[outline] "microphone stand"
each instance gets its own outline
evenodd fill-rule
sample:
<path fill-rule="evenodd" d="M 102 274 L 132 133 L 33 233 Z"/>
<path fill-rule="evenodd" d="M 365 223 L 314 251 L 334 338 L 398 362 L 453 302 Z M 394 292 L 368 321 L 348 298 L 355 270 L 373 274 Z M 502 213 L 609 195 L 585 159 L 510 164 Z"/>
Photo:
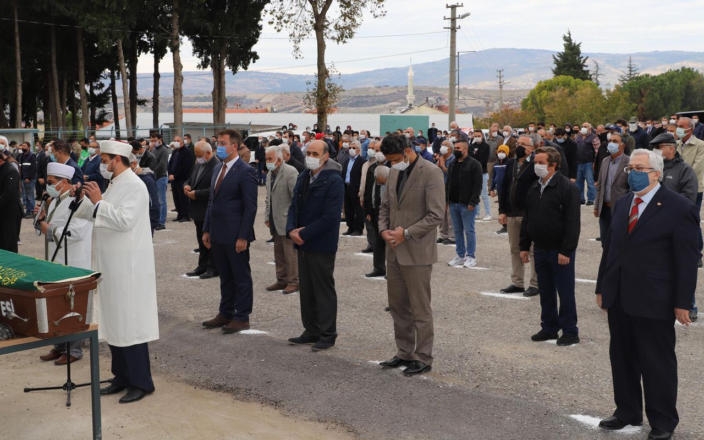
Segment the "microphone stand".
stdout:
<path fill-rule="evenodd" d="M 66 406 L 71 407 L 71 391 L 76 388 L 91 385 L 90 381 L 87 383 L 75 384 L 71 378 L 71 365 L 70 342 L 65 343 L 67 361 L 66 366 L 66 370 L 67 378 L 65 383 L 60 386 L 56 386 L 32 388 L 24 388 L 25 393 L 34 391 L 51 390 L 56 390 L 58 389 L 67 391 L 67 397 Z M 77 191 L 74 199 L 69 206 L 70 213 L 61 235 L 57 243 L 57 246 L 52 256 L 50 261 L 54 262 L 63 242 L 64 254 L 64 264 L 67 265 L 68 259 L 68 237 L 72 235 L 68 229 L 75 212 L 82 202 L 80 199 L 80 191 Z M 101 381 L 102 384 L 110 381 Z"/>

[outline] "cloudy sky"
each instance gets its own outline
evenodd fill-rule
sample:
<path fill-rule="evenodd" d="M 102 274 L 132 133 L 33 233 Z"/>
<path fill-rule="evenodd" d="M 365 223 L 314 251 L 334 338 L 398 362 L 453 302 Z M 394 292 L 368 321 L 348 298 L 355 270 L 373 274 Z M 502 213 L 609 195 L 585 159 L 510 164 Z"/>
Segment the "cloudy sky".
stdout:
<path fill-rule="evenodd" d="M 696 25 L 697 21 L 690 18 L 699 16 L 704 8 L 704 0 L 677 0 L 673 2 L 646 0 L 592 0 L 584 2 L 548 0 L 535 1 L 516 0 L 464 2 L 464 7 L 458 9 L 458 14 L 471 13 L 469 17 L 459 21 L 460 28 L 457 34 L 457 51 L 477 51 L 495 48 L 519 48 L 544 49 L 558 51 L 562 49 L 562 36 L 569 28 L 574 39 L 582 44 L 582 52 L 630 53 L 660 50 L 701 51 L 704 38 L 704 27 Z M 444 0 L 385 0 L 387 15 L 377 19 L 369 18 L 364 21 L 353 40 L 342 46 L 329 43 L 326 57 L 342 74 L 408 64 L 409 60 L 418 63 L 440 60 L 449 57 L 449 30 L 443 29 L 450 24 L 443 18 L 451 16 Z M 303 59 L 294 59 L 286 34 L 278 34 L 265 20 L 260 40 L 255 48 L 261 58 L 248 70 L 289 73 L 313 74 L 315 70 L 315 43 L 312 38 L 303 43 Z M 182 46 L 182 60 L 185 70 L 196 70 L 197 59 L 192 56 L 188 40 Z M 152 62 L 150 56 L 140 58 L 140 72 L 151 72 Z M 160 66 L 162 72 L 172 71 L 169 53 Z"/>

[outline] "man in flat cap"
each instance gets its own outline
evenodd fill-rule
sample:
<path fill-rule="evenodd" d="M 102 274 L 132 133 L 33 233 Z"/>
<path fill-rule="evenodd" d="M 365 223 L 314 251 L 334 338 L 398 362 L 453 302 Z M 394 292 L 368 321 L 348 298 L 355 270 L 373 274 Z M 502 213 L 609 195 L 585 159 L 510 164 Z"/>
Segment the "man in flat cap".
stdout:
<path fill-rule="evenodd" d="M 73 189 L 71 182 L 76 170 L 71 166 L 51 161 L 47 166 L 47 193 L 51 197 L 51 201 L 46 210 L 38 215 L 38 223 L 41 233 L 45 235 L 47 244 L 47 252 L 46 259 L 66 265 L 87 269 L 91 269 L 91 240 L 93 225 L 89 220 L 75 217 L 71 217 L 71 205 L 75 198 L 70 195 Z M 80 341 L 73 341 L 67 357 L 66 344 L 57 344 L 48 354 L 40 356 L 41 361 L 49 361 L 54 360 L 54 365 L 65 365 L 70 358 L 70 363 L 81 359 L 83 355 Z M 63 241 L 64 230 L 67 232 Z M 56 259 L 51 258 L 56 252 Z"/>
<path fill-rule="evenodd" d="M 126 394 L 120 399 L 120 403 L 127 403 L 139 400 L 147 394 L 154 391 L 147 343 L 159 338 L 156 293 L 155 267 L 149 213 L 149 196 L 146 186 L 130 167 L 129 158 L 133 148 L 128 144 L 115 141 L 102 141 L 101 146 L 101 173 L 111 182 L 103 195 L 95 182 L 87 182 L 84 187 L 85 196 L 75 216 L 91 219 L 94 225 L 93 269 L 102 273 L 102 280 L 97 289 L 100 321 L 99 336 L 108 341 L 112 357 L 112 372 L 115 376 L 108 387 L 101 389 L 101 394 L 115 394 L 127 388 Z"/>

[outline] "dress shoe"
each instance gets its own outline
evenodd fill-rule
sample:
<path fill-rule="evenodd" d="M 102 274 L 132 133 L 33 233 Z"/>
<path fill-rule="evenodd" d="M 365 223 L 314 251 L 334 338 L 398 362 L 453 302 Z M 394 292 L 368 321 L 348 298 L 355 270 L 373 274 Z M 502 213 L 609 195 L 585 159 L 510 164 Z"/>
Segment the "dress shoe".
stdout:
<path fill-rule="evenodd" d="M 497 230 L 496 233 L 498 235 L 507 233 L 507 227 L 504 225 L 501 229 Z"/>
<path fill-rule="evenodd" d="M 182 223 L 186 222 L 190 222 L 193 220 L 189 219 L 191 218 L 185 217 L 180 219 L 177 221 Z"/>
<path fill-rule="evenodd" d="M 455 244 L 455 241 L 451 239 L 447 238 L 449 239 L 444 239 L 442 242 L 443 245 L 451 245 Z"/>
<path fill-rule="evenodd" d="M 363 234 L 363 232 L 361 231 L 353 231 L 348 234 L 350 236 L 362 236 Z"/>
<path fill-rule="evenodd" d="M 364 253 L 372 253 L 374 251 L 372 247 L 370 246 L 367 247 L 360 252 Z"/>
<path fill-rule="evenodd" d="M 265 242 L 267 243 L 274 243 L 274 239 L 273 237 L 271 238 L 270 239 Z"/>
<path fill-rule="evenodd" d="M 650 432 L 647 438 L 649 440 L 668 440 L 672 438 L 672 433 L 670 432 L 664 431 L 654 428 L 650 431 Z"/>
<path fill-rule="evenodd" d="M 216 277 L 218 277 L 218 274 L 212 271 L 206 271 L 200 275 L 199 278 L 202 279 L 208 279 Z"/>
<path fill-rule="evenodd" d="M 562 333 L 564 334 L 558 338 L 556 342 L 557 346 L 568 346 L 576 344 L 580 342 L 578 335 L 574 334 L 566 334 Z"/>
<path fill-rule="evenodd" d="M 386 275 L 386 273 L 381 271 L 380 271 L 375 270 L 371 272 L 364 275 L 366 276 L 364 277 L 369 278 L 382 277 Z"/>
<path fill-rule="evenodd" d="M 157 230 L 166 230 L 165 226 L 166 225 L 161 224 L 157 225 L 154 229 Z"/>
<path fill-rule="evenodd" d="M 202 322 L 203 327 L 208 328 L 214 328 L 221 327 L 231 322 L 231 319 L 227 319 L 227 318 L 220 314 L 218 314 L 215 318 Z"/>
<path fill-rule="evenodd" d="M 125 386 L 114 384 L 116 383 L 112 382 L 108 386 L 100 389 L 100 394 L 103 395 L 109 395 L 118 393 L 124 390 Z"/>
<path fill-rule="evenodd" d="M 402 366 L 409 366 L 412 361 L 402 359 L 397 356 L 395 356 L 387 361 L 383 361 L 378 364 L 383 368 L 396 368 Z"/>
<path fill-rule="evenodd" d="M 195 253 L 200 253 L 200 249 L 198 248 L 194 248 L 193 251 Z"/>
<path fill-rule="evenodd" d="M 535 296 L 540 294 L 539 289 L 535 287 L 530 287 L 524 291 L 523 294 L 524 297 L 530 297 Z"/>
<path fill-rule="evenodd" d="M 227 324 L 222 327 L 223 334 L 229 334 L 236 333 L 241 331 L 250 329 L 249 321 L 240 321 L 232 320 Z"/>
<path fill-rule="evenodd" d="M 521 293 L 525 291 L 524 287 L 519 287 L 512 284 L 507 287 L 500 290 L 501 293 L 511 294 L 514 293 Z"/>
<path fill-rule="evenodd" d="M 586 206 L 590 206 L 594 205 L 594 202 L 592 201 L 587 201 L 586 204 Z"/>
<path fill-rule="evenodd" d="M 68 362 L 69 357 L 70 357 L 70 362 L 73 363 L 81 359 L 81 358 L 70 355 L 67 357 L 66 354 L 63 354 L 53 362 L 56 365 L 66 365 Z"/>
<path fill-rule="evenodd" d="M 545 341 L 555 339 L 559 338 L 556 332 L 549 332 L 545 330 L 541 329 L 539 332 L 531 336 L 531 340 L 536 342 L 541 341 Z"/>
<path fill-rule="evenodd" d="M 51 351 L 44 355 L 41 355 L 40 358 L 43 361 L 50 361 L 55 360 L 61 357 L 62 353 L 54 349 L 51 349 Z"/>
<path fill-rule="evenodd" d="M 313 344 L 319 341 L 319 337 L 316 336 L 302 335 L 298 337 L 293 337 L 288 339 L 288 342 L 293 345 L 300 344 Z"/>
<path fill-rule="evenodd" d="M 123 397 L 118 400 L 121 404 L 134 402 L 142 399 L 147 393 L 139 388 L 133 387 L 128 387 L 127 392 Z"/>
<path fill-rule="evenodd" d="M 442 244 L 444 240 L 443 238 L 438 238 L 436 241 L 437 244 Z"/>
<path fill-rule="evenodd" d="M 266 288 L 267 291 L 276 291 L 284 289 L 287 285 L 286 283 L 277 281 L 273 284 L 267 287 Z"/>
<path fill-rule="evenodd" d="M 299 290 L 298 286 L 293 284 L 288 284 L 282 291 L 282 293 L 286 295 L 294 293 L 298 291 Z"/>
<path fill-rule="evenodd" d="M 333 340 L 333 342 L 329 341 L 317 340 L 311 348 L 312 351 L 315 352 L 326 350 L 333 347 L 335 344 Z"/>
<path fill-rule="evenodd" d="M 207 271 L 206 270 L 205 268 L 198 267 L 191 271 L 186 273 L 186 276 L 193 277 L 199 276 Z"/>
<path fill-rule="evenodd" d="M 619 430 L 629 425 L 628 423 L 622 420 L 615 416 L 611 416 L 600 421 L 598 426 L 603 429 L 610 430 Z M 643 422 L 629 423 L 633 426 L 640 426 Z"/>
<path fill-rule="evenodd" d="M 403 374 L 406 376 L 416 375 L 431 371 L 431 365 L 429 365 L 417 360 L 409 361 L 407 368 L 403 369 Z"/>

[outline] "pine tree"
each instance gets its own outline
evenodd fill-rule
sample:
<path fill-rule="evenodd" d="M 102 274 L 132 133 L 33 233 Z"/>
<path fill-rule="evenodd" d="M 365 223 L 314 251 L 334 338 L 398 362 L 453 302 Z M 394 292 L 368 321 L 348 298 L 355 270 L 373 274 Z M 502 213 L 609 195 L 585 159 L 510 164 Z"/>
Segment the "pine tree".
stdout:
<path fill-rule="evenodd" d="M 626 70 L 623 75 L 619 76 L 619 80 L 620 84 L 625 84 L 632 80 L 640 75 L 637 66 L 632 62 L 632 58 L 633 57 L 629 56 L 627 65 Z"/>
<path fill-rule="evenodd" d="M 586 80 L 591 80 L 591 76 L 586 65 L 588 58 L 581 55 L 581 43 L 577 43 L 572 38 L 571 33 L 568 29 L 567 35 L 563 35 L 564 46 L 562 51 L 553 56 L 553 61 L 555 66 L 552 70 L 554 76 L 564 75 L 573 77 L 577 79 Z"/>

